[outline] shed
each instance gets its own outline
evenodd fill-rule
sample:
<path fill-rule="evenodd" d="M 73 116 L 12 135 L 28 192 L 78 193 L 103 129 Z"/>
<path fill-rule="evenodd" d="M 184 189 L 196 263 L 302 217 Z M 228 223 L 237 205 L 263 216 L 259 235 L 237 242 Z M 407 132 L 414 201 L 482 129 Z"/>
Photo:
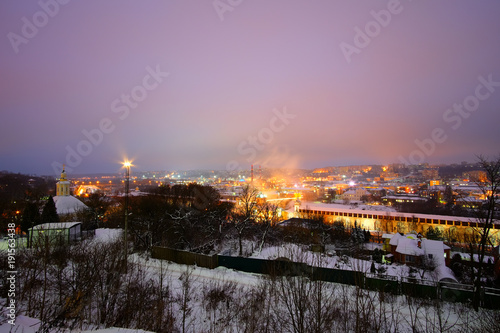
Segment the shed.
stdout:
<path fill-rule="evenodd" d="M 81 229 L 82 222 L 59 222 L 57 223 L 46 223 L 37 225 L 29 229 L 28 241 L 29 247 L 35 246 L 39 246 L 44 243 L 57 244 L 74 242 L 81 239 L 82 234 Z"/>

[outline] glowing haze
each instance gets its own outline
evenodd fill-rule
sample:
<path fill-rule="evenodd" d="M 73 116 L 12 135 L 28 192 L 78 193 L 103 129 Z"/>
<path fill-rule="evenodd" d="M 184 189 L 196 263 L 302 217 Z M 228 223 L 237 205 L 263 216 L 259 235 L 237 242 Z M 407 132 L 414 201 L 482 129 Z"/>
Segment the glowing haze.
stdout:
<path fill-rule="evenodd" d="M 0 170 L 53 175 L 65 162 L 73 173 L 112 172 L 120 170 L 122 159 L 132 159 L 136 168 L 146 170 L 249 168 L 252 163 L 266 166 L 311 168 L 333 165 L 473 161 L 475 154 L 495 155 L 499 152 L 500 94 L 500 1 L 373 1 L 287 0 L 265 1 L 244 0 L 188 1 L 105 1 L 31 0 L 27 1 L 1 1 L 0 6 L 0 115 Z"/>

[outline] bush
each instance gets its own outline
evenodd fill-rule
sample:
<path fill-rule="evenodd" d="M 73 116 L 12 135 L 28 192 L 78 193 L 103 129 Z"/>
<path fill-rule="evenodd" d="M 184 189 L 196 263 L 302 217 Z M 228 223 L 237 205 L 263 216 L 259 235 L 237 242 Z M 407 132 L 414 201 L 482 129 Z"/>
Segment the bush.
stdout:
<path fill-rule="evenodd" d="M 453 272 L 454 273 L 456 278 L 460 280 L 463 277 L 464 267 L 462 260 L 462 258 L 460 254 L 456 253 L 457 254 L 454 254 L 450 262 L 450 268 Z"/>
<path fill-rule="evenodd" d="M 377 263 L 382 263 L 382 258 L 383 256 L 382 251 L 378 250 L 380 249 L 375 249 L 372 254 L 372 260 L 373 260 Z"/>

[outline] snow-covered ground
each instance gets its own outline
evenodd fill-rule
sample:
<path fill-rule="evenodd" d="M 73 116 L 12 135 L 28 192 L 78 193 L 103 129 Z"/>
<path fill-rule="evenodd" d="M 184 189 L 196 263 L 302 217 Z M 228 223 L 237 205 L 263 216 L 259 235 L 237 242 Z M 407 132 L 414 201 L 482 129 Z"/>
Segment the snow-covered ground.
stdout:
<path fill-rule="evenodd" d="M 372 261 L 353 258 L 348 256 L 329 255 L 321 253 L 315 253 L 308 251 L 306 247 L 294 244 L 286 244 L 282 246 L 276 246 L 264 248 L 260 253 L 253 254 L 250 258 L 268 259 L 272 260 L 280 258 L 286 258 L 292 261 L 305 263 L 309 265 L 314 266 L 344 270 L 353 270 L 369 274 Z M 394 276 L 398 278 L 410 276 L 410 268 L 405 265 L 395 263 L 393 264 L 375 264 L 376 269 L 381 269 L 385 270 L 384 275 Z M 422 278 L 435 282 L 444 279 L 449 279 L 456 281 L 454 274 L 449 268 L 445 266 L 443 261 L 443 265 L 439 266 L 434 272 L 425 272 Z M 363 246 L 368 245 L 371 248 L 380 248 L 380 244 L 370 243 Z M 415 277 L 420 278 L 420 271 L 418 268 Z"/>
<path fill-rule="evenodd" d="M 221 266 L 214 269 L 209 269 L 196 266 L 190 266 L 178 264 L 162 260 L 150 258 L 144 255 L 139 255 L 135 254 L 131 256 L 131 261 L 154 271 L 157 271 L 161 269 L 166 270 L 173 280 L 179 280 L 181 276 L 188 271 L 195 280 L 200 280 L 207 279 L 215 281 L 232 282 L 247 286 L 256 286 L 262 278 L 261 274 L 248 273 L 226 268 Z"/>
<path fill-rule="evenodd" d="M 94 240 L 107 242 L 105 241 L 113 241 L 123 236 L 123 230 L 121 229 L 114 229 L 102 228 L 100 229 L 96 229 Z"/>
<path fill-rule="evenodd" d="M 40 321 L 37 319 L 24 316 L 21 315 L 16 318 L 16 324 L 17 325 L 13 326 L 8 323 L 0 324 L 0 333 L 35 333 L 39 331 L 40 325 Z M 102 329 L 87 331 L 72 331 L 78 333 L 154 333 L 149 331 L 118 328 L 108 328 L 106 329 Z"/>
<path fill-rule="evenodd" d="M 163 270 L 167 275 L 165 282 L 177 297 L 181 294 L 183 280 L 187 273 L 190 277 L 192 292 L 191 299 L 188 332 L 195 332 L 208 331 L 207 325 L 215 320 L 214 313 L 210 314 L 203 302 L 203 297 L 206 297 L 208 289 L 214 286 L 224 287 L 230 284 L 236 286 L 234 298 L 236 302 L 241 297 L 261 289 L 265 280 L 262 275 L 242 272 L 220 267 L 213 269 L 182 265 L 150 258 L 147 254 L 134 254 L 130 256 L 130 264 L 144 268 L 151 277 L 157 277 Z M 357 287 L 330 283 L 326 283 L 336 301 L 347 300 L 344 311 L 353 311 L 360 308 L 355 304 L 361 302 L 367 302 L 364 306 L 372 306 L 371 311 L 376 311 L 371 316 L 380 313 L 386 312 L 393 316 L 398 329 L 392 328 L 396 331 L 411 331 L 412 323 L 418 322 L 427 325 L 430 319 L 437 323 L 437 316 L 443 316 L 449 324 L 457 323 L 471 325 L 462 317 L 467 314 L 463 305 L 447 303 L 442 303 L 440 308 L 436 308 L 431 304 L 417 306 L 404 296 L 389 296 L 384 302 L 378 299 L 379 293 L 364 290 L 360 293 Z M 331 256 L 311 252 L 301 246 L 293 244 L 263 248 L 261 252 L 256 251 L 251 257 L 266 259 L 287 258 L 291 260 L 324 267 L 354 270 L 368 272 L 372 262 L 345 257 Z M 16 327 L 0 320 L 0 333 L 13 332 L 36 332 L 40 326 L 39 320 L 18 315 L 16 319 Z M 121 230 L 113 229 L 97 229 L 94 242 L 107 242 L 118 239 L 122 236 Z M 384 265 L 387 269 L 386 274 L 400 277 L 409 275 L 409 268 L 404 265 Z M 91 332 L 113 333 L 117 332 L 128 333 L 147 333 L 141 330 L 128 330 L 116 328 L 95 330 Z M 229 332 L 238 331 L 237 322 L 229 322 L 225 328 L 219 331 Z M 281 305 L 275 303 L 273 311 L 280 311 L 286 314 L 286 309 Z M 175 315 L 180 319 L 178 310 Z M 91 331 L 84 331 L 74 331 L 84 333 Z M 351 326 L 347 331 L 355 329 Z M 273 301 L 279 299 L 274 296 Z M 229 310 L 223 310 L 219 314 Z"/>

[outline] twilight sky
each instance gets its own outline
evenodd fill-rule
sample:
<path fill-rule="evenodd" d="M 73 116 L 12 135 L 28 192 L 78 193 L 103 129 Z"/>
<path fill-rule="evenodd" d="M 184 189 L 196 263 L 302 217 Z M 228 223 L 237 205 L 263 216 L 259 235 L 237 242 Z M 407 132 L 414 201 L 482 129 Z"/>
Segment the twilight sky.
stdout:
<path fill-rule="evenodd" d="M 297 167 L 310 168 L 336 165 L 474 161 L 476 153 L 495 157 L 500 151 L 500 2 L 496 0 L 391 1 L 275 0 L 169 0 L 147 1 L 8 0 L 0 2 L 0 170 L 55 175 L 64 162 L 70 173 L 117 172 L 124 157 L 130 157 L 139 170 L 214 169 L 249 168 L 250 164 L 274 167 Z"/>

